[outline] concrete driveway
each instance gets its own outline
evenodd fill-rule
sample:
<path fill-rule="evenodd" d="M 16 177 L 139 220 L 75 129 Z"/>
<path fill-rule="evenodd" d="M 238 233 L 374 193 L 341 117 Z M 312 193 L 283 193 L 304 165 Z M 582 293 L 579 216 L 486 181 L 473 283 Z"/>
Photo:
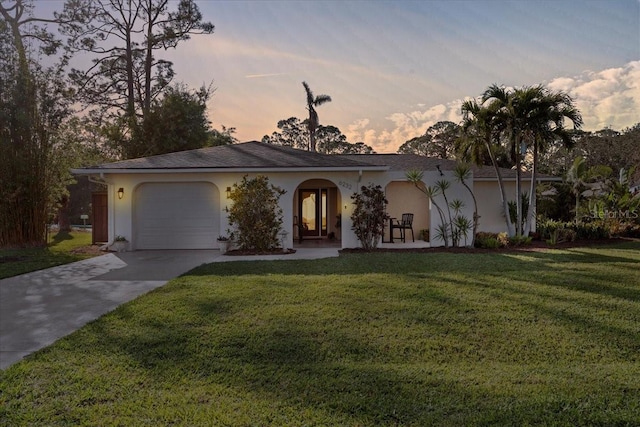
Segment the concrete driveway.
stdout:
<path fill-rule="evenodd" d="M 74 263 L 0 280 L 0 369 L 5 369 L 25 356 L 47 346 L 120 305 L 131 300 L 204 263 L 209 263 L 221 256 L 218 250 L 202 250 L 192 251 L 183 250 L 179 251 L 139 251 L 116 254 L 112 253 Z"/>

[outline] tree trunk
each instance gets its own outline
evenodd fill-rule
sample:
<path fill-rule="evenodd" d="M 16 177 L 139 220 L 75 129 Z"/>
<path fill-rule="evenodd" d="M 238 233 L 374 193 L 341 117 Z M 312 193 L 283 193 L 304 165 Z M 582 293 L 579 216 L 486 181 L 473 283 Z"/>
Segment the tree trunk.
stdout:
<path fill-rule="evenodd" d="M 69 196 L 63 196 L 60 202 L 60 205 L 58 209 L 58 226 L 59 232 L 71 232 L 71 225 L 69 215 Z"/>
<path fill-rule="evenodd" d="M 151 2 L 148 4 L 147 15 L 148 13 L 147 19 L 146 50 L 146 56 L 144 65 L 145 71 L 145 80 L 144 97 L 145 95 L 143 110 L 143 120 L 146 118 L 151 106 L 151 82 L 152 76 L 153 54 L 152 50 L 153 46 L 153 22 Z"/>
<path fill-rule="evenodd" d="M 529 203 L 525 225 L 524 234 L 526 236 L 528 236 L 532 228 L 533 223 L 536 219 L 537 205 L 537 197 L 536 193 L 537 185 L 537 173 L 538 151 L 538 144 L 534 142 L 533 159 L 533 164 L 531 180 L 530 187 L 529 199 Z"/>
<path fill-rule="evenodd" d="M 469 192 L 471 194 L 473 201 L 474 205 L 473 222 L 473 233 L 470 246 L 472 247 L 474 246 L 475 238 L 479 224 L 479 220 L 477 202 L 476 198 L 473 192 L 466 182 L 462 179 L 462 183 Z"/>
<path fill-rule="evenodd" d="M 491 149 L 489 142 L 485 142 L 486 146 L 488 152 L 497 177 L 501 197 L 501 201 L 503 206 L 503 210 L 507 227 L 507 231 L 510 237 L 513 237 L 515 234 L 513 223 L 511 221 L 510 217 L 508 204 L 502 178 L 501 172 L 494 155 Z"/>
<path fill-rule="evenodd" d="M 522 236 L 522 204 L 521 171 L 521 157 L 520 140 L 517 136 L 514 140 L 514 143 L 516 148 L 515 152 L 516 158 L 516 236 L 518 237 Z"/>

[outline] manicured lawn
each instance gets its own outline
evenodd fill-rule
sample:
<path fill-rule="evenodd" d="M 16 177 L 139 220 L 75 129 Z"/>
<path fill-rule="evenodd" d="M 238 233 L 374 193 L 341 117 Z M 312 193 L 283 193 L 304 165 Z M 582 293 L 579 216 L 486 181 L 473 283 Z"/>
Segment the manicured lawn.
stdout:
<path fill-rule="evenodd" d="M 630 242 L 612 246 L 525 253 L 347 254 L 332 260 L 222 263 L 201 267 L 87 325 L 81 330 L 0 373 L 0 425 L 138 425 L 239 426 L 516 425 L 640 425 L 640 242 Z"/>
<path fill-rule="evenodd" d="M 70 233 L 57 233 L 51 237 L 49 245 L 45 248 L 11 249 L 0 249 L 0 279 L 50 267 L 64 264 L 84 259 L 96 255 L 91 253 L 75 252 L 79 248 L 91 245 L 92 237 L 90 232 L 78 231 L 74 231 Z"/>

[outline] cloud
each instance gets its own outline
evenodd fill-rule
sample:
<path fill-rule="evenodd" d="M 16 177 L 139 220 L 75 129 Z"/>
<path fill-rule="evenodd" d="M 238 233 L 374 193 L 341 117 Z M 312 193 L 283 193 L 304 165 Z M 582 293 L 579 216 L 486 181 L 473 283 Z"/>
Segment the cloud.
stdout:
<path fill-rule="evenodd" d="M 633 61 L 622 67 L 606 69 L 598 72 L 586 71 L 577 76 L 556 78 L 546 85 L 553 90 L 563 90 L 573 97 L 575 102 L 583 117 L 585 130 L 598 130 L 608 126 L 619 131 L 640 121 L 640 61 Z"/>
<path fill-rule="evenodd" d="M 246 78 L 264 78 L 268 77 L 283 76 L 288 74 L 286 73 L 272 73 L 268 74 L 255 74 L 247 75 L 243 76 Z"/>
<path fill-rule="evenodd" d="M 609 126 L 616 130 L 621 130 L 640 122 L 640 61 L 632 61 L 621 67 L 611 68 L 596 72 L 587 71 L 572 77 L 563 76 L 544 83 L 551 90 L 565 92 L 572 96 L 583 117 L 583 130 L 594 131 Z M 399 146 L 411 138 L 421 135 L 432 125 L 439 121 L 461 122 L 460 106 L 465 99 L 458 99 L 447 103 L 422 108 L 408 112 L 394 112 L 384 117 L 389 123 L 376 125 L 367 119 L 357 120 L 347 126 L 346 137 L 353 142 L 362 141 L 371 146 L 379 153 L 389 153 L 396 152 Z"/>
<path fill-rule="evenodd" d="M 398 147 L 411 138 L 424 134 L 429 127 L 440 121 L 460 122 L 462 118 L 460 108 L 464 100 L 460 99 L 444 104 L 439 104 L 424 110 L 418 110 L 406 113 L 392 113 L 385 118 L 393 124 L 389 127 L 376 129 L 372 127 L 368 119 L 354 121 L 347 128 L 345 134 L 349 141 L 356 142 L 361 141 L 371 146 L 379 153 L 392 153 L 397 151 Z"/>

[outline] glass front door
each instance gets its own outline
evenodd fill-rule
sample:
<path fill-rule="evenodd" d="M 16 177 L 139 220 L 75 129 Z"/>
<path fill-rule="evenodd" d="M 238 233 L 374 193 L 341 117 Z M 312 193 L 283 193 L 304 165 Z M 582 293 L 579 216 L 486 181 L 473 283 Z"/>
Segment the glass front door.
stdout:
<path fill-rule="evenodd" d="M 327 236 L 327 189 L 303 189 L 299 191 L 299 216 L 301 223 L 301 232 L 304 237 Z"/>

